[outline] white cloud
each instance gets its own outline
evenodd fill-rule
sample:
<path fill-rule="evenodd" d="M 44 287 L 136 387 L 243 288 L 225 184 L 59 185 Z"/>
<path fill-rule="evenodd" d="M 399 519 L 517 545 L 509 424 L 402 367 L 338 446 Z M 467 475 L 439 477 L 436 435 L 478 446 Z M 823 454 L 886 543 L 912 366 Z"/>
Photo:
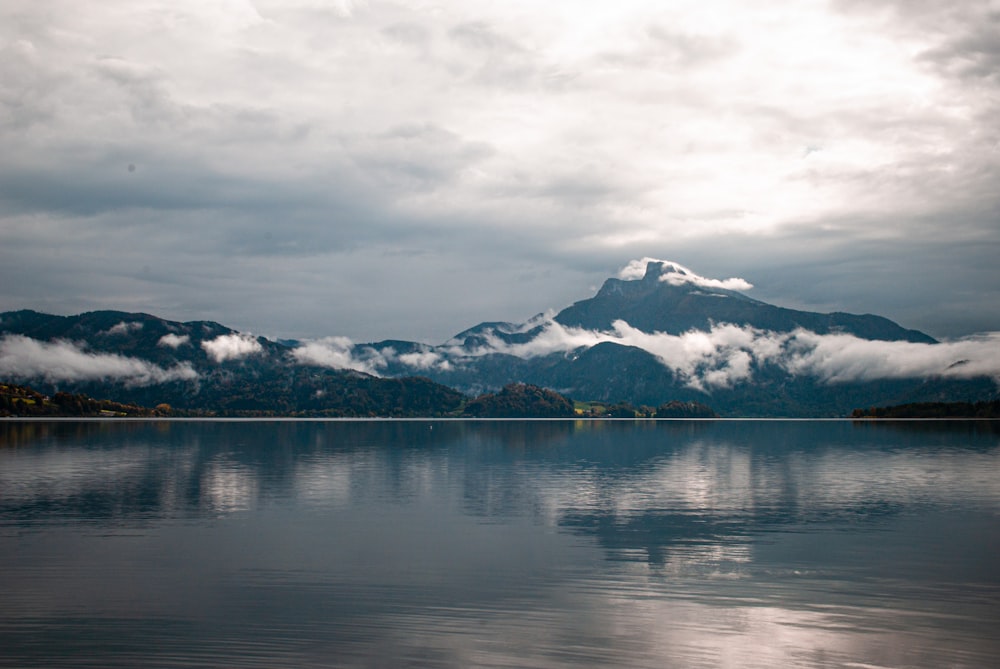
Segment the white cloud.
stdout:
<path fill-rule="evenodd" d="M 486 345 L 470 352 L 464 352 L 458 347 L 450 347 L 449 351 L 456 356 L 466 355 L 476 357 L 493 353 L 502 353 L 524 358 L 528 358 L 588 348 L 606 342 L 639 348 L 649 352 L 690 386 L 700 389 L 708 387 L 728 387 L 751 376 L 751 361 L 768 359 L 779 348 L 774 341 L 758 331 L 733 325 L 720 325 L 707 332 L 693 330 L 680 335 L 643 332 L 620 320 L 614 322 L 612 331 L 598 331 L 564 326 L 554 321 L 547 323 L 538 335 L 528 342 L 511 344 L 491 333 L 485 333 Z"/>
<path fill-rule="evenodd" d="M 436 368 L 443 370 L 447 370 L 451 369 L 451 363 L 443 358 L 441 354 L 431 351 L 422 351 L 398 355 L 398 361 L 410 367 L 421 370 L 428 370 Z"/>
<path fill-rule="evenodd" d="M 378 376 L 391 363 L 399 363 L 415 370 L 426 371 L 434 369 L 442 371 L 449 371 L 454 367 L 448 356 L 451 349 L 445 348 L 437 350 L 425 349 L 399 355 L 393 347 L 377 349 L 370 346 L 356 347 L 350 339 L 345 337 L 328 337 L 302 344 L 291 353 L 300 364 L 308 364 L 340 369 L 348 369 Z"/>
<path fill-rule="evenodd" d="M 992 377 L 1000 382 L 1000 333 L 992 333 L 970 338 L 934 344 L 903 342 L 871 341 L 843 334 L 821 335 L 802 330 L 795 332 L 787 346 L 789 355 L 783 365 L 793 373 L 814 375 L 828 382 L 863 381 L 890 378 L 915 378 L 937 376 L 953 378 Z"/>
<path fill-rule="evenodd" d="M 675 262 L 648 257 L 631 261 L 619 271 L 619 278 L 625 280 L 632 280 L 641 279 L 645 276 L 648 263 L 662 264 L 661 274 L 659 280 L 675 285 L 680 285 L 687 283 L 710 288 L 718 288 L 737 291 L 744 291 L 753 288 L 752 284 L 741 278 L 731 278 L 723 280 L 706 278 Z"/>
<path fill-rule="evenodd" d="M 169 333 L 162 336 L 156 345 L 176 349 L 183 345 L 188 345 L 190 342 L 190 335 L 178 335 L 173 333 Z"/>
<path fill-rule="evenodd" d="M 748 290 L 752 288 L 752 284 L 741 278 L 731 278 L 723 280 L 714 279 L 710 279 L 696 275 L 692 275 L 676 272 L 670 272 L 661 276 L 660 280 L 676 285 L 680 285 L 684 283 L 691 283 L 705 287 L 742 291 Z"/>
<path fill-rule="evenodd" d="M 201 346 L 215 362 L 220 363 L 226 360 L 236 359 L 261 352 L 262 347 L 258 340 L 251 335 L 236 333 L 219 336 L 213 340 L 202 342 Z"/>
<path fill-rule="evenodd" d="M 0 374 L 9 378 L 28 379 L 42 378 L 49 382 L 70 381 L 97 381 L 102 380 L 121 381 L 131 386 L 143 386 L 181 380 L 192 380 L 198 378 L 197 372 L 186 362 L 166 369 L 144 360 L 113 354 L 86 352 L 72 342 L 64 341 L 44 342 L 20 335 L 6 335 L 0 341 Z"/>
<path fill-rule="evenodd" d="M 647 263 L 652 262 L 667 263 L 668 261 L 659 260 L 654 258 L 644 257 L 645 258 L 631 260 L 618 272 L 618 278 L 624 280 L 640 280 L 646 275 Z"/>
<path fill-rule="evenodd" d="M 351 340 L 345 337 L 328 337 L 305 343 L 293 350 L 292 355 L 299 363 L 327 367 L 335 369 L 348 369 L 378 376 L 378 370 L 387 366 L 386 355 L 394 355 L 393 349 L 386 349 L 381 352 L 366 347 L 360 357 L 356 357 L 357 352 Z"/>
<path fill-rule="evenodd" d="M 122 321 L 113 326 L 101 334 L 114 335 L 125 335 L 143 328 L 144 324 L 141 322 L 126 322 Z"/>

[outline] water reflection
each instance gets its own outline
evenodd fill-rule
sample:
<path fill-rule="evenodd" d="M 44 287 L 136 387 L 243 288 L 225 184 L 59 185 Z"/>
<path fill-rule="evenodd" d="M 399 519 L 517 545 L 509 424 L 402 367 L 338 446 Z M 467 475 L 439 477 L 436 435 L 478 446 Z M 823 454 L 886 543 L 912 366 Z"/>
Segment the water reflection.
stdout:
<path fill-rule="evenodd" d="M 0 666 L 517 666 L 988 666 L 1000 649 L 994 630 L 1000 619 L 1000 453 L 997 431 L 972 423 L 933 425 L 826 422 L 404 422 L 4 422 L 0 426 L 0 586 L 6 604 L 0 618 Z"/>

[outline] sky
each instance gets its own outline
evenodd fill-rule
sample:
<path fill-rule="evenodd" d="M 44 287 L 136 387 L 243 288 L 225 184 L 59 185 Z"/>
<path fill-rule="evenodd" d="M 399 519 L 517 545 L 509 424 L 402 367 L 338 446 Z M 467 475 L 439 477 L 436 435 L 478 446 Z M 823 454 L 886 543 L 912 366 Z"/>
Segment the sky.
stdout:
<path fill-rule="evenodd" d="M 176 321 L 207 320 L 274 338 L 348 337 L 355 342 L 396 338 L 438 343 L 483 320 L 520 321 L 587 297 L 638 257 L 678 261 L 705 277 L 746 281 L 754 298 L 798 309 L 879 314 L 946 340 L 1000 329 L 1000 0 L 906 1 L 808 0 L 520 1 L 201 0 L 3 1 L 0 10 L 0 311 L 27 308 L 64 315 L 102 308 L 146 312 Z"/>

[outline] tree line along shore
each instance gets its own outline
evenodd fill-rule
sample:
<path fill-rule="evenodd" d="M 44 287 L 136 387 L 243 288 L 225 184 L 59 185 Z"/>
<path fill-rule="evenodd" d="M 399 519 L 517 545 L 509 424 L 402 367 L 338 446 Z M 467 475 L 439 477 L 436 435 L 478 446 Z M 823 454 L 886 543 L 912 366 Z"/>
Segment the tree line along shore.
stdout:
<path fill-rule="evenodd" d="M 575 401 L 557 392 L 529 384 L 517 383 L 509 384 L 496 393 L 484 393 L 472 399 L 460 395 L 436 398 L 415 406 L 390 395 L 380 404 L 380 398 L 361 393 L 338 398 L 325 408 L 291 409 L 287 407 L 268 408 L 263 401 L 257 408 L 213 407 L 179 408 L 163 402 L 151 407 L 132 403 L 93 398 L 83 393 L 56 392 L 50 396 L 26 386 L 8 383 L 0 385 L 0 417 L 354 417 L 460 417 L 483 418 L 571 418 L 575 417 L 650 418 L 712 418 L 718 416 L 710 407 L 696 402 L 668 401 L 656 407 L 643 406 L 635 407 L 626 402 L 608 403 Z"/>
<path fill-rule="evenodd" d="M 462 417 L 487 418 L 714 418 L 719 416 L 709 407 L 698 402 L 667 401 L 656 407 L 636 406 L 626 402 L 618 403 L 575 401 L 554 391 L 529 384 L 509 384 L 496 393 L 485 393 L 471 399 L 463 397 L 459 403 L 450 398 L 440 406 L 407 407 L 396 404 L 392 406 L 373 406 L 371 398 L 358 396 L 354 405 L 349 402 L 327 408 L 298 410 L 258 408 L 177 408 L 163 402 L 152 407 L 103 399 L 96 399 L 80 393 L 57 392 L 50 396 L 26 386 L 6 383 L 0 385 L 0 417 L 365 417 Z M 1000 419 L 1000 400 L 974 402 L 928 402 L 854 409 L 849 417 L 855 419 Z"/>

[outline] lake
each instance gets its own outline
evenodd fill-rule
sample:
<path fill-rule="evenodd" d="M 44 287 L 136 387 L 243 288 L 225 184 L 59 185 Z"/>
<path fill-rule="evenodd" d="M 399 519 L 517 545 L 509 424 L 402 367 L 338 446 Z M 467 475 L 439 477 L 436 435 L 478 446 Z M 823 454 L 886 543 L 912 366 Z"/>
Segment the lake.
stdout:
<path fill-rule="evenodd" d="M 0 421 L 0 667 L 804 667 L 994 667 L 1000 654 L 1000 428 L 995 422 L 703 421 Z"/>

